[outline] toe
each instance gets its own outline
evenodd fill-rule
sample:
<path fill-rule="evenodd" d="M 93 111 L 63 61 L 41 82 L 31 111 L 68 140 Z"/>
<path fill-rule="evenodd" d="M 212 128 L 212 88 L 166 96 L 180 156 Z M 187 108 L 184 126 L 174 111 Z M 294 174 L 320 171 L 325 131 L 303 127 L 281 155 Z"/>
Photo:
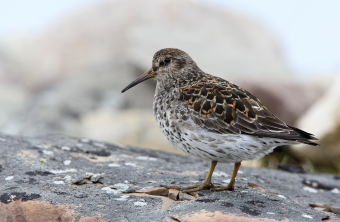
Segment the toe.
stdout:
<path fill-rule="evenodd" d="M 231 191 L 234 190 L 234 187 L 229 185 L 227 186 L 223 186 L 215 187 L 211 190 L 214 191 L 222 191 L 227 190 Z"/>
<path fill-rule="evenodd" d="M 195 188 L 191 189 L 183 189 L 182 192 L 187 193 L 199 191 L 205 189 L 205 185 L 203 184 L 201 184 L 201 185 Z"/>
<path fill-rule="evenodd" d="M 210 182 L 207 183 L 199 184 L 192 185 L 187 187 L 182 188 L 182 190 L 181 191 L 186 193 L 199 191 L 205 189 L 209 189 L 215 186 Z"/>
<path fill-rule="evenodd" d="M 202 184 L 193 184 L 195 185 L 190 185 L 182 188 L 182 190 L 184 190 L 196 188 L 200 186 Z"/>

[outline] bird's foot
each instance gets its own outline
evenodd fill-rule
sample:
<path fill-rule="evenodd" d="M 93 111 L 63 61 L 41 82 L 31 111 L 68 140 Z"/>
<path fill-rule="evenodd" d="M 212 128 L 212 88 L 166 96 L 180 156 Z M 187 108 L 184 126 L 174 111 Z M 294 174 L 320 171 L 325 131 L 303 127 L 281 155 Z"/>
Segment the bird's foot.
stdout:
<path fill-rule="evenodd" d="M 205 189 L 209 189 L 214 187 L 214 185 L 210 182 L 212 181 L 205 181 L 201 184 L 196 184 L 185 187 L 181 189 L 182 192 L 187 193 L 199 191 Z"/>
<path fill-rule="evenodd" d="M 229 184 L 226 186 L 220 186 L 212 188 L 212 191 L 220 191 L 229 190 L 230 191 L 234 190 L 234 185 L 233 184 Z"/>

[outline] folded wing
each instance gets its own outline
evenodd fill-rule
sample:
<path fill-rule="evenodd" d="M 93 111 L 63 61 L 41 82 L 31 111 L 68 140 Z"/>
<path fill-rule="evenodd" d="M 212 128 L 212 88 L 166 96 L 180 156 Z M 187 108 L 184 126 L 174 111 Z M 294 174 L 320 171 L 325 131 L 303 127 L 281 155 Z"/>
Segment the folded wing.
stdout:
<path fill-rule="evenodd" d="M 216 133 L 223 134 L 247 134 L 260 137 L 268 137 L 303 143 L 315 146 L 319 145 L 309 140 L 318 140 L 313 135 L 294 127 L 288 125 L 271 113 L 260 101 L 260 100 L 247 91 L 234 84 L 222 79 L 218 79 L 214 82 L 205 81 L 181 89 L 181 93 L 180 100 L 187 104 L 190 112 L 188 114 L 193 121 L 198 125 Z"/>

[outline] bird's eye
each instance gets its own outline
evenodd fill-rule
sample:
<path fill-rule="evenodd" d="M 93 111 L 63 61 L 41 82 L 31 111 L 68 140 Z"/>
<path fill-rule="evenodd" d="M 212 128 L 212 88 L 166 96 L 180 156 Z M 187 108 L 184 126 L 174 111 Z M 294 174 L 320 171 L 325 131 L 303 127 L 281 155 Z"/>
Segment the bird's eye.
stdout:
<path fill-rule="evenodd" d="M 169 63 L 171 60 L 171 58 L 167 58 L 163 61 L 166 63 Z"/>

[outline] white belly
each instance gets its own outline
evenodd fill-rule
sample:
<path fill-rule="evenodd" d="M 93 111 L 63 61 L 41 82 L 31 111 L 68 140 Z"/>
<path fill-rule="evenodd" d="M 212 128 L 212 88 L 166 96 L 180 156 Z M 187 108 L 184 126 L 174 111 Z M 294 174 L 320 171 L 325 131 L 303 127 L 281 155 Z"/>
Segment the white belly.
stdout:
<path fill-rule="evenodd" d="M 251 160 L 258 159 L 273 151 L 274 148 L 281 145 L 291 144 L 292 143 L 281 139 L 267 138 L 263 138 L 242 134 L 235 135 L 227 134 L 220 134 L 201 128 L 194 124 L 191 120 L 183 122 L 184 121 L 179 122 L 175 120 L 166 119 L 162 119 L 157 121 L 164 134 L 172 144 L 184 152 L 207 161 L 216 161 L 224 163 L 236 163 L 245 160 Z M 165 124 L 167 120 L 169 124 Z"/>

